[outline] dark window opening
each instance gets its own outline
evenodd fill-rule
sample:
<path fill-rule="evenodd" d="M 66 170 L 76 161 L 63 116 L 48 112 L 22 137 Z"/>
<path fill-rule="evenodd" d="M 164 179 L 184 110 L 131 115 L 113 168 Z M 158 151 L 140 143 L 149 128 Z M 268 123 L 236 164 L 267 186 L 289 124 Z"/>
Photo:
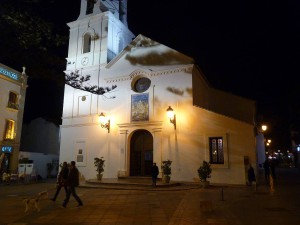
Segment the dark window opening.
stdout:
<path fill-rule="evenodd" d="M 9 95 L 8 105 L 7 106 L 8 108 L 17 109 L 19 108 L 18 103 L 18 97 L 16 93 L 12 92 L 10 92 Z"/>
<path fill-rule="evenodd" d="M 96 1 L 92 0 L 87 0 L 87 2 L 86 15 L 91 14 L 93 13 L 94 3 Z"/>
<path fill-rule="evenodd" d="M 91 51 L 91 35 L 88 33 L 87 32 L 84 36 L 83 51 L 83 53 L 87 53 Z"/>
<path fill-rule="evenodd" d="M 209 144 L 210 162 L 212 164 L 224 164 L 224 155 L 223 138 L 221 137 L 210 137 L 209 140 Z"/>

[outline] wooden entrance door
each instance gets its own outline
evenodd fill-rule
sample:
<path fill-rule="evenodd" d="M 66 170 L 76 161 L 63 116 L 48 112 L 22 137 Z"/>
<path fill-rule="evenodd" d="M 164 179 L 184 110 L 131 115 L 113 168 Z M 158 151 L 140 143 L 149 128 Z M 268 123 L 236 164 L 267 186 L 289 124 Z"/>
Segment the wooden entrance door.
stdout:
<path fill-rule="evenodd" d="M 130 143 L 130 176 L 151 176 L 151 167 L 153 163 L 153 138 L 150 132 L 146 130 L 137 130 L 132 136 Z"/>

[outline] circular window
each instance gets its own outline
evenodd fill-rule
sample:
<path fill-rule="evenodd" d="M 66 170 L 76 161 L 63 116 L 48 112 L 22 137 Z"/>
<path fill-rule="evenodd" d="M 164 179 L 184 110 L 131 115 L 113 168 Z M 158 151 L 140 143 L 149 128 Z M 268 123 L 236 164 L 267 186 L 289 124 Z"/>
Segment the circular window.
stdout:
<path fill-rule="evenodd" d="M 143 92 L 149 89 L 149 88 L 151 84 L 151 80 L 145 77 L 139 79 L 135 82 L 134 87 L 135 91 L 138 92 Z"/>

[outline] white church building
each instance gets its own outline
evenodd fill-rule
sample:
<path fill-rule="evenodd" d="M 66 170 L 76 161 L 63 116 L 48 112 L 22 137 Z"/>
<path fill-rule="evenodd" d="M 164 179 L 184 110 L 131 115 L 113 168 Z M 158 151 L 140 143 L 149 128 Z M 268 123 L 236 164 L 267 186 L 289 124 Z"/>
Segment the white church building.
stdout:
<path fill-rule="evenodd" d="M 127 0 L 91 1 L 81 0 L 81 8 L 78 20 L 68 23 L 70 29 L 69 46 L 65 73 L 67 79 L 65 87 L 62 123 L 61 127 L 60 162 L 74 160 L 84 180 L 97 178 L 94 157 L 103 157 L 105 161 L 103 178 L 113 178 L 137 176 L 146 177 L 151 175 L 150 169 L 154 161 L 160 167 L 162 161 L 172 160 L 171 181 L 181 181 L 192 182 L 198 178 L 198 169 L 204 160 L 211 163 L 212 171 L 210 182 L 217 184 L 245 184 L 247 180 L 247 167 L 249 163 L 257 169 L 257 158 L 255 138 L 255 118 L 256 110 L 254 101 L 230 94 L 211 87 L 199 68 L 190 57 L 142 35 L 135 36 L 128 28 L 126 18 Z M 171 119 L 166 116 L 172 108 L 174 115 Z M 104 121 L 99 121 L 99 115 L 105 115 Z M 162 177 L 161 168 L 159 177 Z"/>

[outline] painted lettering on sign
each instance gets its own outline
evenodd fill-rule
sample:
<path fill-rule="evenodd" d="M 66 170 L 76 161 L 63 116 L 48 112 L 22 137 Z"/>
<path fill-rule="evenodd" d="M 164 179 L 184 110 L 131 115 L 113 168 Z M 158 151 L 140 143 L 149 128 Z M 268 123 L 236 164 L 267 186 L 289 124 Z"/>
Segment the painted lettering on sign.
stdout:
<path fill-rule="evenodd" d="M 2 150 L 1 148 L 2 152 L 8 153 L 12 153 L 13 147 L 11 146 L 2 146 Z"/>
<path fill-rule="evenodd" d="M 18 75 L 15 73 L 7 70 L 1 67 L 0 68 L 0 73 L 12 79 L 17 80 L 18 80 Z"/>

